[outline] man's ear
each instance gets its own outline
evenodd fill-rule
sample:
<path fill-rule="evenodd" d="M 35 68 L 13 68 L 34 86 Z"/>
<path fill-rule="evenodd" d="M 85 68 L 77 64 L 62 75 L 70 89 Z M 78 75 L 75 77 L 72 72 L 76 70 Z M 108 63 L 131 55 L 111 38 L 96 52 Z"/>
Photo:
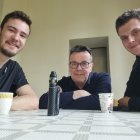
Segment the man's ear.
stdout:
<path fill-rule="evenodd" d="M 91 65 L 92 69 L 94 67 L 94 63 L 92 61 Z"/>
<path fill-rule="evenodd" d="M 92 67 L 94 67 L 94 62 L 92 62 Z"/>
<path fill-rule="evenodd" d="M 92 72 L 94 65 L 93 61 L 91 64 L 90 62 L 90 68 Z"/>

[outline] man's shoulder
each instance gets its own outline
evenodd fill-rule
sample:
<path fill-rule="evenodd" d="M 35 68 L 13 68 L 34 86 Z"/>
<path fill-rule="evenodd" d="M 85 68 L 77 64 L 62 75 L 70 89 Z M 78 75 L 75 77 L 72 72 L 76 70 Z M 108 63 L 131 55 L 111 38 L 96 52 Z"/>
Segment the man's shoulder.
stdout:
<path fill-rule="evenodd" d="M 90 82 L 104 81 L 110 81 L 111 79 L 109 73 L 103 72 L 98 72 L 100 73 L 96 72 L 91 72 L 93 73 L 90 73 L 88 80 Z"/>
<path fill-rule="evenodd" d="M 10 59 L 7 63 L 7 65 L 15 65 L 20 66 L 18 62 Z"/>
<path fill-rule="evenodd" d="M 14 70 L 12 69 L 17 70 L 21 70 L 22 69 L 18 62 L 10 59 L 6 64 L 6 67 L 10 70 Z"/>
<path fill-rule="evenodd" d="M 62 79 L 58 80 L 61 81 L 71 81 L 71 76 L 63 76 Z"/>
<path fill-rule="evenodd" d="M 109 73 L 105 72 L 91 72 L 90 75 L 90 77 L 100 77 L 109 76 Z"/>
<path fill-rule="evenodd" d="M 90 83 L 94 84 L 98 84 L 97 85 L 101 83 L 101 82 L 104 83 L 105 82 L 106 83 L 110 83 L 111 82 L 111 78 L 109 74 L 105 72 L 101 72 L 97 73 L 98 72 L 92 72 L 94 73 L 90 73 L 90 78 L 89 76 L 88 83 L 92 84 Z"/>
<path fill-rule="evenodd" d="M 132 67 L 132 72 L 131 70 L 132 73 L 139 72 L 140 72 L 140 57 L 138 56 L 136 56 L 136 59 Z"/>

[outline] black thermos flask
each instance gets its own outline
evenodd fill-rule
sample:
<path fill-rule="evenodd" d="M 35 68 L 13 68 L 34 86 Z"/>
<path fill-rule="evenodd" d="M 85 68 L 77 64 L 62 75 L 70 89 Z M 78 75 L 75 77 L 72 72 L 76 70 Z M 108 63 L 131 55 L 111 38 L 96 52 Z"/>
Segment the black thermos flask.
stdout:
<path fill-rule="evenodd" d="M 49 87 L 48 100 L 48 114 L 46 115 L 50 116 L 54 116 L 59 114 L 59 98 L 60 94 L 59 96 L 60 92 L 59 94 L 59 89 L 57 85 L 57 76 L 55 71 L 52 71 L 50 75 L 49 83 Z"/>

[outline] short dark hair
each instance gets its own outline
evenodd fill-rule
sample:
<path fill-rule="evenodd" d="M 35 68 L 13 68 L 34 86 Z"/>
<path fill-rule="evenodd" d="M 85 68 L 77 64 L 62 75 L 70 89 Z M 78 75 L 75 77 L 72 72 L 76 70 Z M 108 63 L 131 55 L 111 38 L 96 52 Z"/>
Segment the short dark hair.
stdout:
<path fill-rule="evenodd" d="M 123 13 L 122 15 L 118 17 L 115 24 L 117 33 L 118 33 L 118 31 L 119 27 L 120 27 L 129 21 L 129 20 L 134 19 L 138 19 L 140 22 L 140 9 L 131 9 L 133 10 L 128 10 Z"/>
<path fill-rule="evenodd" d="M 9 19 L 19 19 L 25 22 L 25 24 L 26 22 L 29 27 L 31 31 L 31 27 L 30 27 L 32 23 L 32 22 L 29 16 L 22 11 L 14 11 L 12 12 L 7 14 L 2 21 L 0 26 L 2 30 L 6 22 L 8 22 Z"/>
<path fill-rule="evenodd" d="M 72 49 L 71 47 L 70 54 L 70 55 L 75 52 L 83 52 L 87 51 L 91 56 L 92 54 L 91 49 L 89 47 L 81 45 L 78 45 L 74 46 Z"/>

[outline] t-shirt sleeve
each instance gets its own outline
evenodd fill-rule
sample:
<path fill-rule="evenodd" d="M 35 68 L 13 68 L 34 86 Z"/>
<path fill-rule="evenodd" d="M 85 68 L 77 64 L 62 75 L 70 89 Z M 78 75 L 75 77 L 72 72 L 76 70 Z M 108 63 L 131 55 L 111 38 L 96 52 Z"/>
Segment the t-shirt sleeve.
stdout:
<path fill-rule="evenodd" d="M 28 85 L 28 82 L 22 69 L 19 65 L 18 68 L 18 69 L 15 76 L 12 86 L 12 90 L 16 91 L 16 90 L 22 86 L 26 85 L 27 83 Z"/>

